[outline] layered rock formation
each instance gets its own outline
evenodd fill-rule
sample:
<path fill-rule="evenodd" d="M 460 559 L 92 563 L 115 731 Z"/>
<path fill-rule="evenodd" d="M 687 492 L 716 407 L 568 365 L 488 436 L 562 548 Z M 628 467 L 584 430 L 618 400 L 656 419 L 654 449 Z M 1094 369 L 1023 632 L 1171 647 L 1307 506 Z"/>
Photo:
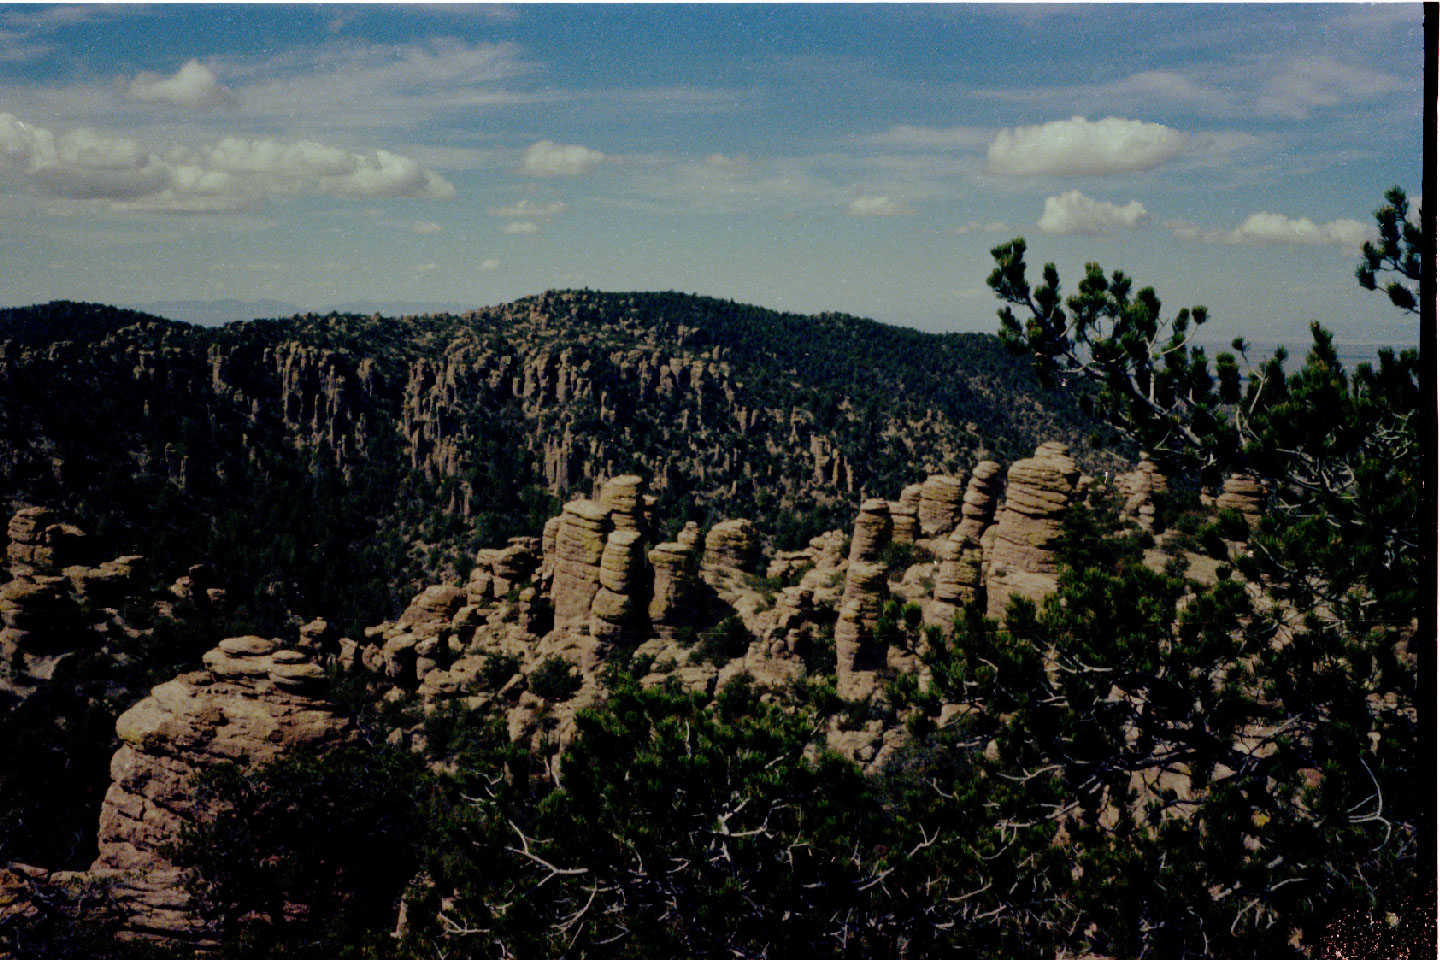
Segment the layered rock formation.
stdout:
<path fill-rule="evenodd" d="M 300 745 L 321 749 L 345 739 L 350 729 L 324 699 L 325 675 L 320 666 L 301 650 L 282 648 L 277 641 L 249 635 L 225 640 L 203 657 L 206 669 L 182 675 L 161 685 L 119 718 L 115 729 L 123 743 L 111 762 L 112 783 L 105 796 L 99 823 L 99 852 L 86 877 L 113 884 L 120 907 L 128 913 L 127 928 L 134 934 L 181 940 L 205 940 L 208 931 L 191 912 L 178 869 L 164 856 L 164 847 L 178 836 L 182 826 L 198 815 L 190 779 L 206 767 L 225 761 L 254 767 Z"/>
<path fill-rule="evenodd" d="M 725 573 L 747 573 L 753 571 L 759 558 L 760 542 L 754 525 L 749 519 L 732 519 L 715 524 L 706 535 L 704 552 L 701 563 L 701 572 L 718 574 Z"/>
<path fill-rule="evenodd" d="M 964 496 L 961 511 L 961 518 L 957 531 L 961 537 L 979 542 L 985 531 L 993 524 L 999 492 L 996 480 L 1001 470 L 1000 464 L 992 460 L 984 460 L 977 464 L 971 474 Z"/>
<path fill-rule="evenodd" d="M 962 477 L 935 475 L 926 479 L 921 489 L 918 507 L 918 518 L 921 531 L 925 537 L 941 537 L 948 536 L 960 519 L 964 487 Z"/>
<path fill-rule="evenodd" d="M 1144 530 L 1153 531 L 1155 527 L 1156 508 L 1154 498 L 1168 489 L 1168 482 L 1148 453 L 1142 452 L 1136 469 L 1132 472 L 1119 475 L 1116 480 L 1117 490 L 1124 499 L 1121 511 L 1122 518 L 1133 520 Z"/>
<path fill-rule="evenodd" d="M 889 503 L 876 497 L 862 503 L 852 536 L 844 587 L 834 634 L 836 661 L 837 692 L 848 700 L 868 697 L 875 688 L 875 670 L 884 663 L 884 653 L 873 649 L 871 632 L 878 618 L 888 592 L 886 570 L 878 561 L 885 546 L 889 543 L 892 528 Z"/>
<path fill-rule="evenodd" d="M 1062 519 L 1074 493 L 1079 472 L 1065 445 L 1060 443 L 1043 443 L 1037 449 L 1034 457 L 1016 462 L 1008 471 L 1005 503 L 985 553 L 986 575 L 987 616 L 1002 619 L 1011 595 L 1019 594 L 1038 603 L 1056 588 L 1054 551 L 1062 533 Z"/>
<path fill-rule="evenodd" d="M 1221 493 L 1215 500 L 1214 505 L 1217 510 L 1234 510 L 1240 513 L 1252 528 L 1257 524 L 1263 515 L 1265 492 L 1263 487 L 1257 479 L 1251 475 L 1242 473 L 1233 473 L 1225 479 Z"/>

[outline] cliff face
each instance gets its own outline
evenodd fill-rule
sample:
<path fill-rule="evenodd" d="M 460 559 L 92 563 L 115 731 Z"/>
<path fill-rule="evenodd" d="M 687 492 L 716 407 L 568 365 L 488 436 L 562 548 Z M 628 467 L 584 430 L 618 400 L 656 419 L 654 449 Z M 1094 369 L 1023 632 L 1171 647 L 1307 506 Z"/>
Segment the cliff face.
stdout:
<path fill-rule="evenodd" d="M 899 488 L 919 465 L 937 473 L 968 461 L 979 446 L 1018 455 L 1043 435 L 1068 435 L 1080 427 L 1065 397 L 1055 402 L 1012 371 L 993 337 L 925 335 L 843 316 L 797 317 L 696 297 L 558 292 L 456 316 L 403 318 L 312 316 L 201 329 L 117 312 L 107 325 L 74 304 L 0 313 L 0 497 L 61 508 L 116 553 L 121 545 L 152 557 L 204 554 L 233 580 L 317 613 L 390 614 L 413 586 L 468 567 L 472 531 L 491 543 L 535 532 L 549 497 L 598 496 L 605 481 L 627 474 L 641 475 L 666 516 L 714 520 L 744 514 L 756 503 L 842 521 L 846 503 Z M 914 505 L 920 528 L 949 524 L 963 490 L 947 480 L 924 489 Z"/>

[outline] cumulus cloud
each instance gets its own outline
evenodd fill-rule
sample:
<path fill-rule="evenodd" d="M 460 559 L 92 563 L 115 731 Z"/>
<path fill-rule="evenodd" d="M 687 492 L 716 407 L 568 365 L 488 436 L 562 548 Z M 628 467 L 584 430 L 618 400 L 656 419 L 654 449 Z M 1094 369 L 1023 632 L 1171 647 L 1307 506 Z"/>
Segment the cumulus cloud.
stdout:
<path fill-rule="evenodd" d="M 1141 225 L 1149 218 L 1146 209 L 1136 200 L 1122 206 L 1086 197 L 1077 190 L 1071 190 L 1057 196 L 1048 197 L 1037 225 L 1044 232 L 1059 234 L 1077 234 L 1104 235 L 1118 228 L 1133 228 Z"/>
<path fill-rule="evenodd" d="M 1185 135 L 1169 127 L 1155 123 L 1110 117 L 1095 122 L 1076 115 L 1068 120 L 1001 130 L 990 145 L 987 156 L 988 166 L 992 172 L 1016 175 L 1060 174 L 1065 175 L 1092 175 L 1131 172 L 1151 168 L 1174 158 L 1184 147 Z"/>
<path fill-rule="evenodd" d="M 847 211 L 852 216 L 880 216 L 884 217 L 913 215 L 916 211 L 905 203 L 895 201 L 887 196 L 860 196 L 851 201 L 848 206 Z"/>
<path fill-rule="evenodd" d="M 516 220 L 508 222 L 503 229 L 503 233 L 510 235 L 529 235 L 538 233 L 540 228 L 535 222 L 531 221 Z"/>
<path fill-rule="evenodd" d="M 527 198 L 523 198 L 515 203 L 490 209 L 489 213 L 494 216 L 507 217 L 546 217 L 555 216 L 562 212 L 567 206 L 561 201 L 554 201 L 546 203 L 535 202 Z"/>
<path fill-rule="evenodd" d="M 1248 216 L 1239 226 L 1231 230 L 1205 230 L 1187 221 L 1172 221 L 1167 224 L 1178 239 L 1233 245 L 1294 245 L 1319 246 L 1332 244 L 1352 248 L 1358 247 L 1373 236 L 1372 226 L 1352 219 L 1340 219 L 1318 224 L 1307 217 L 1293 218 L 1280 214 L 1260 212 Z"/>
<path fill-rule="evenodd" d="M 1003 221 L 996 221 L 970 221 L 954 229 L 955 235 L 963 235 L 980 232 L 990 233 L 1014 232 L 1017 228 Z"/>
<path fill-rule="evenodd" d="M 492 272 L 498 269 L 500 265 L 500 260 L 493 258 L 487 258 L 478 264 L 479 269 L 484 272 Z"/>
<path fill-rule="evenodd" d="M 604 153 L 579 145 L 561 145 L 549 140 L 540 140 L 525 151 L 520 169 L 521 174 L 539 177 L 579 175 L 588 172 L 607 158 Z"/>
<path fill-rule="evenodd" d="M 212 71 L 195 59 L 190 59 L 172 76 L 166 77 L 150 72 L 142 72 L 133 79 L 127 91 L 129 99 L 141 102 L 160 103 L 195 109 L 211 109 L 235 103 L 237 99 L 231 90 L 220 84 Z"/>
<path fill-rule="evenodd" d="M 411 226 L 411 232 L 420 235 L 426 235 L 437 234 L 443 232 L 444 228 L 437 223 L 430 221 L 415 221 Z"/>
<path fill-rule="evenodd" d="M 270 139 L 224 138 L 208 150 L 173 149 L 159 156 L 132 139 L 81 128 L 61 134 L 22 122 L 12 114 L 0 112 L 0 173 L 15 173 L 40 193 L 73 199 L 110 201 L 116 209 L 188 212 L 225 212 L 257 204 L 275 193 L 314 194 L 362 198 L 397 197 L 448 199 L 454 196 L 454 186 L 410 158 L 384 150 L 356 153 L 310 141 L 287 143 Z"/>

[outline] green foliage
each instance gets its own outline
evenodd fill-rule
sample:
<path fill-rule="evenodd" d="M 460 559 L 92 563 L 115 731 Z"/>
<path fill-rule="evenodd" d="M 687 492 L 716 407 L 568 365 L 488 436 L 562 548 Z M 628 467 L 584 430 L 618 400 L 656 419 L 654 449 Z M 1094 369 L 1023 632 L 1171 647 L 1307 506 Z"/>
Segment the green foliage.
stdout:
<path fill-rule="evenodd" d="M 731 614 L 710 629 L 702 633 L 698 644 L 691 653 L 689 658 L 692 663 L 709 663 L 720 666 L 744 655 L 754 638 L 738 614 Z"/>
<path fill-rule="evenodd" d="M 553 702 L 560 702 L 570 699 L 581 687 L 583 683 L 582 679 L 571 663 L 562 656 L 556 655 L 545 660 L 526 677 L 530 691 L 543 699 Z"/>
<path fill-rule="evenodd" d="M 217 924 L 224 942 L 236 945 L 236 956 L 257 956 L 283 945 L 287 956 L 301 955 L 371 940 L 391 926 L 402 891 L 421 864 L 428 828 L 426 812 L 432 780 L 419 757 L 399 747 L 358 743 L 316 754 L 297 750 L 249 772 L 231 763 L 211 768 L 197 778 L 194 795 L 208 815 L 183 831 L 170 853 L 175 862 L 190 870 L 190 887 L 204 917 Z"/>

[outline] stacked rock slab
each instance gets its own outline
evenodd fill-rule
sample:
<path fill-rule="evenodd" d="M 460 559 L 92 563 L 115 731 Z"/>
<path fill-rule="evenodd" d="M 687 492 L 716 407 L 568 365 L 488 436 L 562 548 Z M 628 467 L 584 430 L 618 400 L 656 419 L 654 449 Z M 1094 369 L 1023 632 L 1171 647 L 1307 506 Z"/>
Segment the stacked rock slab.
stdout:
<path fill-rule="evenodd" d="M 652 624 L 664 633 L 685 623 L 696 581 L 696 573 L 693 561 L 693 547 L 680 542 L 669 542 L 658 545 L 647 554 L 653 571 L 653 588 L 648 610 Z"/>
<path fill-rule="evenodd" d="M 325 672 L 301 650 L 281 649 L 275 640 L 248 636 L 226 639 L 202 658 L 206 668 L 161 684 L 117 720 L 116 729 L 122 743 L 111 762 L 112 781 L 101 808 L 98 841 L 99 854 L 89 871 L 91 878 L 115 883 L 118 903 L 129 912 L 127 927 L 132 934 L 176 940 L 203 940 L 207 931 L 190 910 L 180 872 L 161 852 L 197 814 L 191 780 L 196 773 L 223 760 L 253 767 L 301 744 L 322 749 L 347 737 L 350 727 L 323 699 Z"/>
<path fill-rule="evenodd" d="M 1034 457 L 1014 463 L 1009 470 L 1005 505 L 995 526 L 986 562 L 987 616 L 1001 619 L 1012 594 L 1018 594 L 1038 603 L 1056 588 L 1056 567 L 1054 553 L 1062 532 L 1062 518 L 1073 496 L 1079 472 L 1064 443 L 1049 442 L 1039 445 Z"/>
<path fill-rule="evenodd" d="M 492 599 L 501 599 L 511 591 L 525 584 L 535 575 L 540 564 L 540 541 L 532 537 L 516 537 L 509 540 L 503 549 L 480 549 L 475 556 L 476 564 L 466 585 L 466 592 L 469 603 L 478 605 Z"/>
<path fill-rule="evenodd" d="M 551 593 L 557 630 L 588 622 L 591 603 L 599 589 L 600 565 L 610 527 L 608 512 L 600 504 L 587 500 L 575 500 L 564 505 L 555 539 L 554 579 Z"/>
<path fill-rule="evenodd" d="M 1259 480 L 1251 474 L 1243 473 L 1234 473 L 1225 479 L 1221 493 L 1216 499 L 1214 505 L 1217 510 L 1234 510 L 1240 513 L 1252 528 L 1258 523 L 1263 515 L 1264 489 Z"/>
<path fill-rule="evenodd" d="M 50 574 L 72 564 L 85 535 L 78 527 L 56 522 L 53 510 L 42 507 L 21 508 L 10 520 L 7 527 L 8 543 L 6 553 L 11 575 L 15 577 Z"/>
<path fill-rule="evenodd" d="M 961 537 L 979 542 L 984 533 L 993 523 L 999 494 L 997 480 L 1001 467 L 997 461 L 985 460 L 977 464 L 971 474 L 962 503 L 961 518 L 957 531 Z"/>
<path fill-rule="evenodd" d="M 616 529 L 609 534 L 600 560 L 599 587 L 591 603 L 591 635 L 608 639 L 616 639 L 632 627 L 638 611 L 635 597 L 639 593 L 644 564 L 643 546 L 639 529 Z"/>
<path fill-rule="evenodd" d="M 759 541 L 753 523 L 747 519 L 725 520 L 714 525 L 706 536 L 701 566 L 702 572 L 716 574 L 731 573 L 745 573 L 753 570 L 759 555 Z"/>
<path fill-rule="evenodd" d="M 1117 489 L 1125 499 L 1121 513 L 1122 517 L 1133 520 L 1144 530 L 1154 531 L 1156 508 L 1154 500 L 1155 495 L 1163 493 L 1168 489 L 1168 482 L 1148 453 L 1142 452 L 1135 471 L 1120 475 L 1117 479 Z"/>
<path fill-rule="evenodd" d="M 628 474 L 612 478 L 605 483 L 600 492 L 599 502 L 608 512 L 615 530 L 635 530 L 645 534 L 650 527 L 646 515 L 646 504 L 643 479 L 636 475 Z"/>
<path fill-rule="evenodd" d="M 866 648 L 887 592 L 886 570 L 878 561 L 885 546 L 890 542 L 891 516 L 888 501 L 876 498 L 862 502 L 852 538 L 844 589 L 835 628 L 837 692 L 848 700 L 868 697 L 875 688 L 875 669 L 884 657 L 874 657 Z"/>
<path fill-rule="evenodd" d="M 941 537 L 948 536 L 960 519 L 964 489 L 963 480 L 959 477 L 944 475 L 934 475 L 927 478 L 922 487 L 918 509 L 918 518 L 921 531 L 925 537 Z"/>
<path fill-rule="evenodd" d="M 902 500 L 889 502 L 892 526 L 891 542 L 898 544 L 907 544 L 914 543 L 920 537 L 921 529 L 917 510 L 909 506 Z"/>
<path fill-rule="evenodd" d="M 935 549 L 937 563 L 934 578 L 933 602 L 927 607 L 927 622 L 947 628 L 961 610 L 980 598 L 983 587 L 981 547 L 977 541 L 962 535 L 959 527 L 948 539 L 937 542 Z"/>
<path fill-rule="evenodd" d="M 361 653 L 361 662 L 370 671 L 383 675 L 401 687 L 414 688 L 435 664 L 437 649 L 442 639 L 442 634 L 466 603 L 466 591 L 451 585 L 435 585 L 426 588 L 414 598 L 397 622 L 366 628 L 365 633 L 368 644 Z"/>

